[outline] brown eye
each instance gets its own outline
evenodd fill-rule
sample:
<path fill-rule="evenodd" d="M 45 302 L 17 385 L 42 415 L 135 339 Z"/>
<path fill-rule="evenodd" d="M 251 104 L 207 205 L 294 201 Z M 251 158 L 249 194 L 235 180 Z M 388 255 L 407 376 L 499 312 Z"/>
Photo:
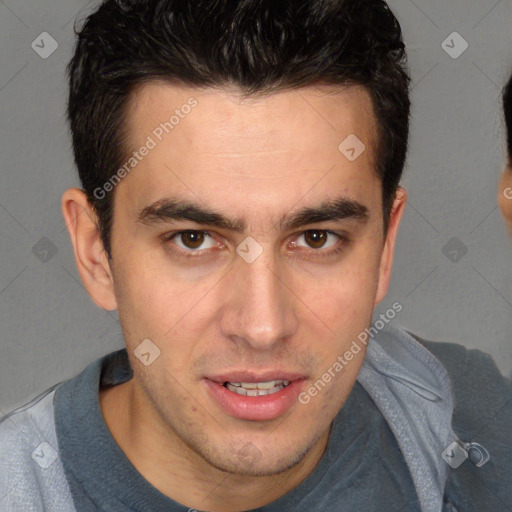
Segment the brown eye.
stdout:
<path fill-rule="evenodd" d="M 215 239 L 208 231 L 192 230 L 186 230 L 167 234 L 161 237 L 167 249 L 179 257 L 192 257 L 196 258 L 203 257 L 207 257 L 212 255 L 212 251 L 215 247 L 220 248 Z"/>
<path fill-rule="evenodd" d="M 196 249 L 200 247 L 204 243 L 205 237 L 205 233 L 198 231 L 186 231 L 179 234 L 182 242 L 186 248 L 191 249 Z"/>
<path fill-rule="evenodd" d="M 311 247 L 317 249 L 322 248 L 326 242 L 328 235 L 327 231 L 313 230 L 309 230 L 304 233 L 304 238 L 307 244 Z"/>

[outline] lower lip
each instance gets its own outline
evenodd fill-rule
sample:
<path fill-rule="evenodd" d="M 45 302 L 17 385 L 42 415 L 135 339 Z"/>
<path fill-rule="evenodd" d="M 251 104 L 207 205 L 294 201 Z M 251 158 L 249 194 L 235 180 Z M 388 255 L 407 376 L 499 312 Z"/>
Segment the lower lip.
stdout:
<path fill-rule="evenodd" d="M 239 419 L 260 421 L 276 419 L 281 416 L 297 402 L 304 380 L 299 380 L 293 381 L 283 389 L 272 394 L 254 397 L 243 396 L 229 390 L 220 383 L 205 379 L 210 394 L 214 399 L 226 413 Z"/>

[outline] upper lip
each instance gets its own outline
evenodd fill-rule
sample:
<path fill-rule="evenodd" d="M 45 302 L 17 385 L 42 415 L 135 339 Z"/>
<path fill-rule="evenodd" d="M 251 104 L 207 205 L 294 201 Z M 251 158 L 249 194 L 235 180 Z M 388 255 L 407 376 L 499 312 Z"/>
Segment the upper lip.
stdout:
<path fill-rule="evenodd" d="M 298 380 L 304 379 L 307 377 L 302 373 L 278 370 L 256 371 L 241 370 L 239 371 L 231 371 L 211 376 L 205 377 L 209 380 L 222 384 L 226 382 L 240 383 L 259 383 L 264 382 L 284 380 L 292 382 Z"/>

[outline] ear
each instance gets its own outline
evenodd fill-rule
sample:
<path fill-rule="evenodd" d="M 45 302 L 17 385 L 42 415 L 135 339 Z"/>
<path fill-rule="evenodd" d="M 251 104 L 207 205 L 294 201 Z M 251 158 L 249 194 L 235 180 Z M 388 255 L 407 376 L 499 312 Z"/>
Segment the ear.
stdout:
<path fill-rule="evenodd" d="M 407 192 L 400 186 L 397 190 L 391 212 L 388 226 L 388 230 L 382 251 L 379 270 L 379 279 L 376 296 L 374 304 L 378 304 L 385 296 L 388 290 L 389 284 L 391 277 L 392 268 L 395 244 L 398 231 L 407 200 Z"/>
<path fill-rule="evenodd" d="M 102 243 L 97 225 L 97 217 L 84 192 L 76 187 L 64 191 L 61 202 L 61 207 L 64 218 L 73 246 L 77 268 L 83 283 L 91 298 L 99 307 L 108 310 L 115 310 L 117 306 L 114 290 L 114 286 L 112 274 L 108 259 Z"/>

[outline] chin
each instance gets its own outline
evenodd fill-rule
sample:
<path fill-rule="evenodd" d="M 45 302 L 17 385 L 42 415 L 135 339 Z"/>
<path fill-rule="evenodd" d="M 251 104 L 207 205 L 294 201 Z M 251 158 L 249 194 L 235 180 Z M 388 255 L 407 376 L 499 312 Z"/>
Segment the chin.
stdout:
<path fill-rule="evenodd" d="M 232 445 L 223 449 L 208 450 L 205 454 L 197 450 L 208 464 L 217 469 L 230 474 L 246 477 L 261 477 L 278 475 L 287 471 L 300 464 L 321 436 L 310 441 L 305 440 L 301 443 L 297 440 L 293 441 L 290 437 L 286 444 L 282 444 L 279 449 L 269 441 L 259 444 L 263 449 L 258 448 L 257 444 L 248 440 L 236 443 L 236 447 Z"/>
<path fill-rule="evenodd" d="M 281 458 L 276 458 L 275 454 L 270 454 L 266 458 L 264 454 L 258 453 L 259 458 L 255 461 L 251 460 L 250 455 L 247 459 L 245 456 L 239 456 L 234 459 L 226 459 L 220 460 L 212 459 L 210 460 L 206 459 L 209 464 L 217 469 L 232 475 L 237 475 L 243 477 L 265 477 L 274 476 L 285 472 L 291 469 L 300 463 L 305 458 L 307 451 L 299 453 L 289 454 Z"/>

